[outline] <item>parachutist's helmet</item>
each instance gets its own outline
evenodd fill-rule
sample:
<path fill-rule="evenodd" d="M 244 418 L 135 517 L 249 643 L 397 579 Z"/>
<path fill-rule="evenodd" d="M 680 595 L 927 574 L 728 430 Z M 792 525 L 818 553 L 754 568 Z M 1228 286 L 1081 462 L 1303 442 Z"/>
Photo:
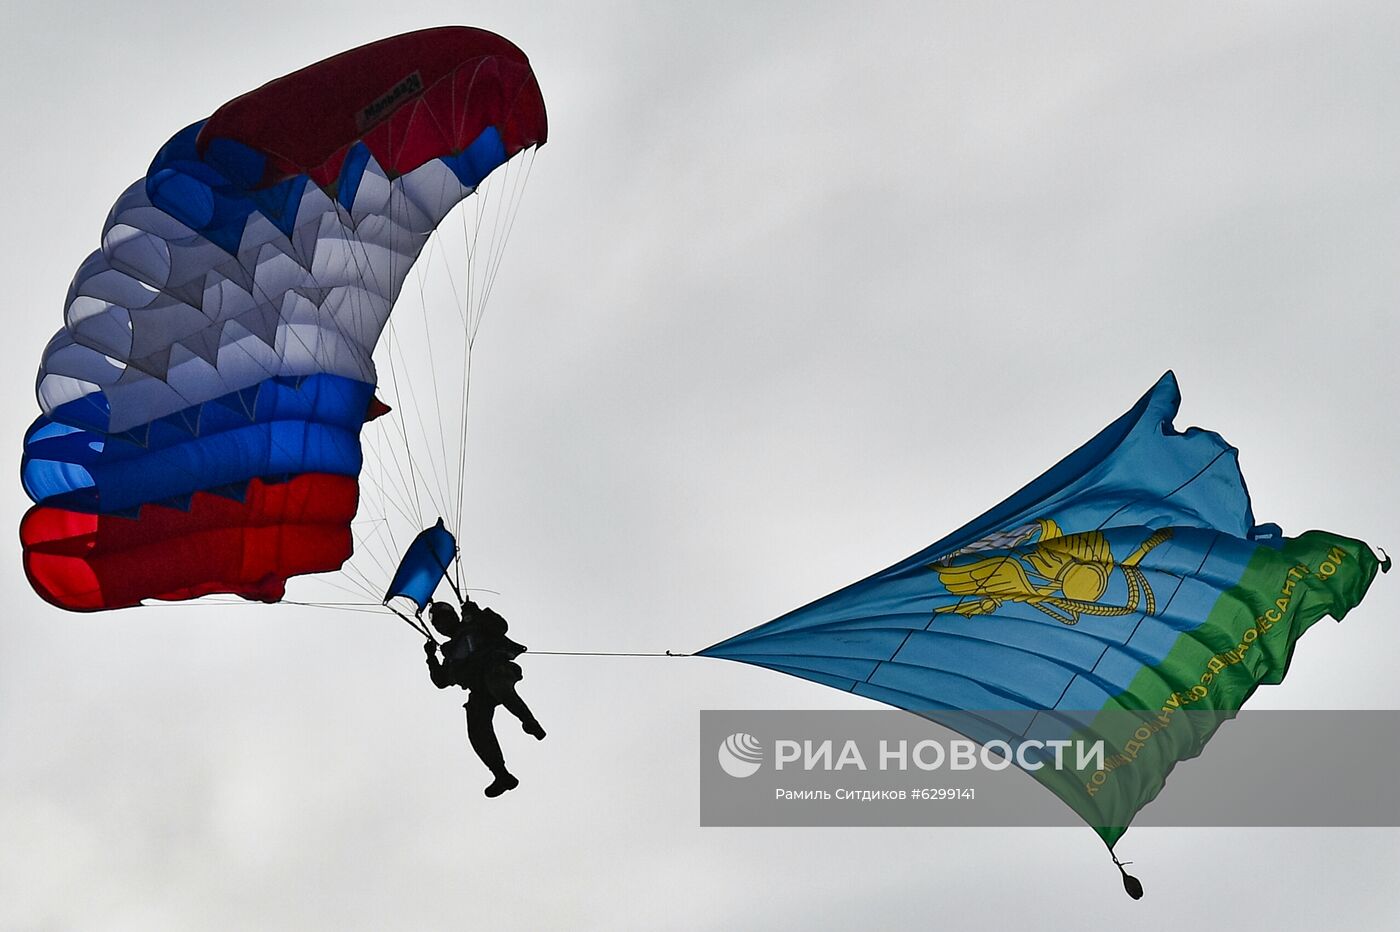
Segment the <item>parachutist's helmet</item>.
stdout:
<path fill-rule="evenodd" d="M 449 638 L 455 637 L 461 626 L 461 622 L 455 610 L 449 603 L 441 602 L 433 602 L 430 607 L 429 619 L 433 627 L 443 636 Z"/>

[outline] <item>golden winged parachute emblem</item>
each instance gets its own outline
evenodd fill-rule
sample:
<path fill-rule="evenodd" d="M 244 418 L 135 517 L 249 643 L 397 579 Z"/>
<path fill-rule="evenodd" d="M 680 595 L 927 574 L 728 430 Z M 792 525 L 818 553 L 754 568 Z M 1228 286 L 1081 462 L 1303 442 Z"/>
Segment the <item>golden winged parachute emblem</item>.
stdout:
<path fill-rule="evenodd" d="M 1039 519 L 1029 525 L 992 534 L 929 565 L 945 588 L 960 599 L 956 604 L 935 609 L 935 613 L 954 613 L 968 617 L 993 613 L 1004 601 L 1024 602 L 1067 626 L 1077 624 L 1081 616 L 1125 616 L 1143 610 L 1150 615 L 1156 612 L 1155 596 L 1139 564 L 1146 554 L 1172 536 L 1170 527 L 1151 533 L 1128 558 L 1116 562 L 1106 537 L 1098 530 L 1065 535 L 1053 519 Z M 1123 605 L 1101 605 L 1114 569 L 1122 573 L 1127 586 L 1127 602 Z M 997 551 L 994 555 L 976 557 L 986 551 Z"/>

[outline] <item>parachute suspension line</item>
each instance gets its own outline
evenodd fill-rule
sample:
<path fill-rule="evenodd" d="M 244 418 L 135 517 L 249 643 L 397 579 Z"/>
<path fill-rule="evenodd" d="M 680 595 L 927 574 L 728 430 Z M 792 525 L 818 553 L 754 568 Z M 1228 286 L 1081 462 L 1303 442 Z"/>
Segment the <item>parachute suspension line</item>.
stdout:
<path fill-rule="evenodd" d="M 390 578 L 392 573 L 388 565 L 379 557 L 372 545 L 377 544 L 387 552 L 391 562 L 397 549 L 393 541 L 391 522 L 386 519 L 374 521 L 369 535 L 362 534 L 360 540 L 360 551 L 373 562 L 380 578 Z M 369 586 L 368 594 L 376 599 L 379 593 Z M 384 538 L 386 532 L 389 536 L 389 541 L 385 543 Z"/>
<path fill-rule="evenodd" d="M 443 578 L 448 582 L 454 593 L 460 605 L 465 609 L 467 600 L 462 589 L 457 582 L 454 581 L 447 566 L 438 561 L 439 566 L 443 572 Z M 459 553 L 461 548 L 455 548 L 455 553 Z M 460 566 L 460 558 L 457 561 Z"/>
<path fill-rule="evenodd" d="M 467 445 L 471 374 L 471 348 L 469 344 L 465 346 L 464 376 L 461 400 L 462 410 L 461 428 L 459 436 L 456 523 L 455 527 L 460 535 L 465 509 L 465 472 Z M 465 572 L 463 564 L 460 540 L 454 556 L 457 578 L 457 586 L 461 586 Z"/>
<path fill-rule="evenodd" d="M 391 319 L 386 328 L 386 351 L 390 360 L 391 378 L 396 392 L 395 401 L 398 407 L 394 413 L 404 444 L 404 455 L 409 459 L 407 470 L 401 459 L 396 443 L 388 444 L 388 450 L 399 478 L 400 488 L 406 501 L 411 497 L 413 501 L 413 515 L 408 514 L 409 509 L 393 499 L 388 487 L 381 484 L 380 489 L 387 499 L 410 525 L 422 523 L 422 500 L 417 481 L 420 476 L 426 485 L 428 478 L 416 465 L 402 412 L 404 406 L 398 380 L 398 367 L 394 362 L 394 351 L 398 351 L 400 359 L 405 358 Z M 416 393 L 413 389 L 413 382 L 409 380 L 409 395 L 418 414 L 421 429 L 426 433 L 426 429 L 423 425 L 421 411 L 416 403 Z M 376 446 L 375 451 L 382 468 L 386 458 L 382 447 Z M 434 471 L 439 494 L 444 494 L 441 477 Z M 430 487 L 426 494 L 435 507 L 440 507 Z"/>
<path fill-rule="evenodd" d="M 373 264 L 369 258 L 368 249 L 360 234 L 351 209 L 345 207 L 342 228 L 347 232 L 346 247 L 346 259 L 343 268 L 348 272 L 349 263 L 353 261 L 355 268 L 355 277 L 362 284 L 362 288 L 351 292 L 351 310 L 361 330 L 365 330 L 364 319 L 366 314 L 365 300 L 360 297 L 373 289 L 375 295 L 384 298 L 383 289 L 374 272 Z M 409 477 L 404 475 L 403 467 L 394 450 L 394 461 L 406 498 L 410 484 Z M 355 249 L 357 245 L 365 260 L 363 266 Z M 341 216 L 342 207 L 337 201 L 336 206 L 337 216 Z M 383 461 L 382 449 L 376 453 L 382 467 Z M 415 507 L 421 515 L 421 508 Z M 399 507 L 401 513 L 407 510 Z M 381 484 L 381 495 L 384 488 Z M 392 340 L 392 331 L 389 335 Z"/>
<path fill-rule="evenodd" d="M 449 468 L 449 460 L 447 452 L 439 379 L 428 315 L 427 300 L 424 283 L 425 277 L 432 260 L 432 251 L 428 249 L 423 263 L 416 271 L 420 303 L 420 316 L 422 323 L 429 364 L 429 368 L 433 388 L 432 395 L 438 426 L 438 440 L 442 457 L 441 461 L 444 472 Z M 450 489 L 443 488 L 443 497 L 445 504 L 450 502 Z M 434 466 L 434 476 L 439 475 L 435 461 Z M 434 241 L 438 240 L 437 233 L 430 234 Z M 439 481 L 446 482 L 446 477 Z"/>
<path fill-rule="evenodd" d="M 425 274 L 419 274 L 420 307 L 433 385 L 434 404 L 438 422 L 439 445 L 444 469 L 450 475 L 452 458 L 448 455 L 446 433 L 446 420 L 442 407 L 443 388 L 436 364 L 436 352 L 429 324 L 428 303 L 424 286 Z M 424 272 L 432 260 L 432 249 L 436 248 L 449 283 L 449 291 L 453 298 L 453 308 L 464 330 L 468 327 L 469 312 L 463 307 L 463 296 L 459 293 L 453 268 L 453 263 L 449 261 L 443 245 L 444 236 L 441 228 L 433 232 Z M 458 185 L 463 194 L 452 209 L 464 217 L 467 207 L 466 200 L 474 196 L 480 196 L 481 184 L 469 190 Z M 444 491 L 444 504 L 452 509 L 452 514 L 456 513 L 456 501 L 461 489 Z M 445 189 L 447 182 L 445 177 L 443 183 Z"/>
<path fill-rule="evenodd" d="M 393 535 L 392 523 L 387 516 L 381 518 L 373 519 L 367 519 L 363 522 L 352 522 L 352 525 L 358 523 L 366 523 L 371 525 L 370 531 L 361 537 L 363 544 L 378 543 L 389 556 L 391 560 L 398 551 L 396 541 Z M 375 563 L 377 568 L 387 575 L 389 567 L 371 550 L 366 553 Z M 384 540 L 387 534 L 388 540 Z"/>
<path fill-rule="evenodd" d="M 465 329 L 467 325 L 466 314 L 463 307 L 462 297 L 457 285 L 452 262 L 449 258 L 442 244 L 443 236 L 441 227 L 433 233 L 432 244 L 441 258 L 441 263 L 447 276 L 454 301 L 453 306 L 459 321 Z M 467 208 L 465 204 L 461 203 L 453 208 L 463 217 Z"/>
<path fill-rule="evenodd" d="M 361 500 L 364 505 L 378 506 L 378 517 L 371 519 L 371 533 L 360 535 L 351 559 L 342 565 L 342 575 L 370 598 L 379 601 L 381 592 L 368 578 L 364 570 L 355 561 L 356 557 L 367 557 L 375 564 L 380 578 L 387 578 L 388 572 L 376 549 L 382 549 L 391 562 L 399 551 L 394 531 L 395 521 L 388 515 L 390 507 L 410 521 L 397 498 L 386 489 L 385 482 L 392 482 L 392 473 L 388 470 L 382 450 L 384 441 L 379 430 L 372 430 L 365 433 L 362 443 L 373 452 L 361 474 Z"/>
<path fill-rule="evenodd" d="M 413 456 L 413 448 L 409 441 L 402 406 L 390 414 L 398 415 L 411 474 L 415 477 L 415 495 L 417 491 L 416 477 L 422 477 L 426 495 L 435 510 L 441 514 L 448 500 L 446 491 L 435 460 L 430 455 L 426 457 L 430 461 L 433 483 L 437 490 L 437 495 L 428 484 L 428 477 L 418 465 L 419 457 Z M 393 359 L 396 350 L 402 367 L 411 370 L 402 348 L 402 341 L 398 339 L 396 331 L 387 348 L 396 395 L 403 401 L 398 386 L 398 366 L 394 366 Z M 425 444 L 430 443 L 428 431 L 412 376 L 404 378 L 408 386 L 408 398 L 417 420 L 419 429 L 423 436 Z M 391 320 L 388 329 L 393 332 L 394 325 Z"/>
<path fill-rule="evenodd" d="M 397 553 L 398 547 L 397 542 L 393 529 L 393 523 L 388 514 L 388 505 L 392 504 L 401 514 L 405 514 L 403 509 L 384 492 L 384 484 L 386 480 L 392 481 L 392 477 L 388 472 L 382 451 L 383 443 L 381 432 L 376 430 L 371 435 L 373 439 L 374 462 L 378 469 L 378 480 L 374 478 L 373 474 L 362 471 L 362 475 L 367 475 L 374 482 L 380 493 L 380 513 L 384 520 L 384 526 L 389 536 L 393 551 Z"/>
<path fill-rule="evenodd" d="M 378 599 L 382 599 L 382 590 L 376 590 L 372 583 L 360 568 L 354 567 L 347 563 L 343 568 L 349 567 L 345 571 L 346 577 L 354 582 L 361 587 L 369 598 Z M 358 580 L 354 577 L 358 575 Z"/>
<path fill-rule="evenodd" d="M 391 322 L 387 327 L 388 359 L 396 403 L 394 411 L 390 415 L 399 428 L 399 433 L 402 438 L 405 452 L 410 458 L 407 481 L 411 483 L 413 495 L 412 499 L 416 522 L 411 518 L 410 522 L 422 524 L 422 504 L 415 471 L 411 459 L 410 449 L 405 422 L 400 413 L 403 407 L 403 398 L 398 385 L 397 370 L 394 364 L 392 348 L 393 340 L 393 330 Z M 402 474 L 402 467 L 395 451 L 394 459 Z"/>
<path fill-rule="evenodd" d="M 404 506 L 395 495 L 391 494 L 391 489 L 383 483 L 382 479 L 374 479 L 371 475 L 371 481 L 376 489 L 384 498 L 385 503 L 392 506 L 410 525 L 417 523 L 419 519 L 414 515 L 409 514 Z M 390 451 L 397 457 L 394 448 L 390 446 Z"/>
<path fill-rule="evenodd" d="M 207 596 L 192 601 L 178 602 L 154 601 L 156 602 L 142 601 L 141 608 L 177 608 L 184 609 L 205 607 L 210 608 L 247 607 L 265 610 L 271 607 L 284 606 L 310 607 L 319 609 L 372 614 L 382 617 L 382 606 L 375 603 L 359 602 L 336 602 L 302 601 L 282 599 L 275 603 L 238 599 L 218 599 Z"/>
<path fill-rule="evenodd" d="M 374 615 L 382 618 L 382 611 L 377 607 L 369 607 L 370 603 L 342 603 L 307 601 L 291 601 L 283 600 L 280 604 L 308 607 L 330 610 L 343 611 Z"/>
<path fill-rule="evenodd" d="M 460 401 L 460 424 L 458 436 L 456 489 L 457 499 L 455 515 L 454 532 L 460 535 L 464 515 L 465 489 L 465 464 L 468 438 L 470 389 L 472 358 L 471 354 L 475 336 L 475 325 L 472 300 L 474 245 L 474 235 L 468 235 L 465 208 L 459 214 L 462 227 L 467 268 L 463 285 L 464 309 L 464 319 L 462 352 L 463 356 Z M 460 543 L 453 557 L 459 588 L 464 576 L 464 571 Z M 483 197 L 484 178 L 477 186 L 474 196 Z M 480 226 L 480 201 L 475 205 L 478 219 L 476 229 Z"/>
<path fill-rule="evenodd" d="M 382 603 L 357 601 L 334 602 L 326 601 L 306 601 L 282 600 L 282 604 L 305 605 L 319 607 L 338 608 L 336 607 L 355 608 L 370 611 L 377 613 L 384 607 Z"/>
<path fill-rule="evenodd" d="M 512 162 L 506 162 L 500 186 L 506 190 L 500 192 L 496 200 L 491 233 L 483 269 L 477 318 L 473 328 L 473 341 L 484 317 L 485 311 L 504 252 L 523 188 L 521 168 L 516 167 L 513 179 L 511 174 Z"/>
<path fill-rule="evenodd" d="M 420 618 L 411 618 L 391 605 L 386 602 L 383 606 L 401 619 L 416 631 L 417 631 L 430 641 L 437 642 Z"/>
<path fill-rule="evenodd" d="M 495 184 L 489 178 L 477 187 L 474 224 L 469 232 L 465 209 L 460 214 L 468 267 L 464 289 L 466 312 L 464 316 L 463 373 L 461 392 L 461 421 L 458 452 L 457 501 L 454 527 L 460 531 L 464 521 L 466 489 L 465 477 L 469 435 L 472 353 L 509 237 L 518 213 L 535 155 L 535 147 L 530 147 L 523 171 L 516 163 L 519 159 L 508 160 L 502 167 L 501 176 Z M 494 193 L 495 199 L 490 246 L 484 259 L 481 254 L 480 237 L 486 215 L 492 206 L 488 202 Z M 454 559 L 457 584 L 460 589 L 465 571 L 459 547 Z"/>
<path fill-rule="evenodd" d="M 446 456 L 444 447 L 443 470 L 439 470 L 436 458 L 431 455 L 432 442 L 424 417 L 424 406 L 419 404 L 415 380 L 410 376 L 407 380 L 410 398 L 423 440 L 425 454 L 431 468 L 433 483 L 438 495 L 427 494 L 439 516 L 443 514 L 450 500 L 449 492 L 443 473 L 446 469 Z M 428 327 L 426 300 L 422 293 L 422 279 L 420 274 L 420 310 L 423 321 L 427 354 L 429 358 L 433 398 L 438 407 L 438 434 L 442 441 L 442 421 L 438 397 L 435 362 L 430 331 Z M 389 348 L 392 368 L 392 355 L 396 348 L 403 367 L 411 374 L 414 370 L 405 355 L 401 338 L 396 340 Z M 428 478 L 418 466 L 419 457 L 412 456 L 412 447 L 408 450 L 410 463 L 427 484 Z M 395 327 L 392 317 L 388 326 Z M 401 408 L 398 412 L 402 418 L 403 413 Z"/>
<path fill-rule="evenodd" d="M 358 598 L 376 598 L 378 594 L 369 591 L 364 583 L 350 576 L 347 571 L 346 577 L 355 588 L 346 587 L 328 579 L 324 580 L 325 585 L 346 595 Z M 373 603 L 363 603 L 372 605 Z"/>
<path fill-rule="evenodd" d="M 384 503 L 393 506 L 409 525 L 417 523 L 415 517 L 408 514 L 407 502 L 410 495 L 407 478 L 400 460 L 397 444 L 380 432 L 376 437 L 375 451 L 380 467 L 380 479 L 376 486 L 384 498 Z M 390 461 L 395 468 L 392 472 L 387 468 Z M 387 519 L 387 508 L 383 509 Z M 389 456 L 385 456 L 386 446 Z"/>
<path fill-rule="evenodd" d="M 499 243 L 495 244 L 494 258 L 491 262 L 482 302 L 483 312 L 504 258 L 506 247 L 514 227 L 533 166 L 536 152 L 536 148 L 532 147 L 528 151 L 528 156 L 523 172 L 518 170 L 509 198 L 505 231 L 499 238 Z"/>
<path fill-rule="evenodd" d="M 363 594 L 372 599 L 379 599 L 379 593 L 375 591 L 364 571 L 351 560 L 347 560 L 341 567 L 342 575 L 346 582 L 352 585 Z M 364 548 L 358 547 L 352 555 L 363 553 Z M 331 585 L 341 588 L 335 584 L 327 582 Z"/>
<path fill-rule="evenodd" d="M 389 342 L 387 353 L 396 399 L 399 403 L 396 410 L 390 414 L 399 415 L 396 418 L 404 444 L 405 452 L 409 459 L 409 475 L 413 486 L 415 511 L 418 516 L 418 523 L 422 524 L 422 505 L 407 432 L 405 420 L 402 415 L 403 407 L 403 395 L 399 388 L 396 366 L 394 364 L 392 311 L 386 320 Z M 395 280 L 395 264 L 396 254 L 390 249 L 390 282 Z M 388 207 L 391 227 L 393 224 L 393 190 L 391 181 Z M 392 152 L 392 123 L 390 127 L 391 136 L 389 143 Z"/>
<path fill-rule="evenodd" d="M 438 439 L 444 470 L 451 470 L 446 437 L 446 421 L 442 408 L 443 388 L 439 377 L 428 313 L 428 303 L 424 284 L 427 266 L 433 260 L 431 247 L 418 277 L 420 310 L 432 381 L 434 406 L 438 424 Z M 453 299 L 453 306 L 464 333 L 470 329 L 470 309 L 463 306 L 464 296 L 459 292 L 452 266 L 443 247 L 443 233 L 436 229 L 431 235 L 432 243 L 441 257 Z M 442 489 L 444 509 L 439 512 L 442 517 L 454 516 L 454 531 L 460 527 L 464 483 L 459 470 L 455 489 Z M 454 206 L 462 220 L 465 235 L 466 198 L 482 196 L 482 186 L 479 182 L 471 191 L 458 187 L 463 193 Z M 458 568 L 454 587 L 461 602 L 460 547 L 454 554 L 454 564 Z M 466 280 L 463 284 L 464 289 L 470 287 L 471 269 L 468 263 Z M 463 380 L 467 378 L 466 373 L 470 358 L 463 356 Z M 459 434 L 458 445 L 459 456 L 466 439 Z M 439 192 L 439 199 L 443 197 L 447 183 L 446 177 L 443 181 L 444 190 Z M 470 295 L 467 291 L 466 300 L 470 302 Z M 437 476 L 436 463 L 433 471 Z"/>
<path fill-rule="evenodd" d="M 397 543 L 399 521 L 423 527 L 428 507 L 434 507 L 459 534 L 465 517 L 467 444 L 469 439 L 473 352 L 536 154 L 533 146 L 520 158 L 511 159 L 474 188 L 462 187 L 455 177 L 444 173 L 435 203 L 452 204 L 459 213 L 466 262 L 465 279 L 459 283 L 447 239 L 455 225 L 440 226 L 422 236 L 427 254 L 415 269 L 405 265 L 406 254 L 394 246 L 411 227 L 414 201 L 390 180 L 387 201 L 377 214 L 365 215 L 336 202 L 344 247 L 332 262 L 340 267 L 340 279 L 350 284 L 337 299 L 315 306 L 327 334 L 344 330 L 354 333 L 353 346 L 372 345 L 379 331 L 389 368 L 384 384 L 393 394 L 389 423 L 366 426 L 361 439 L 366 461 L 361 474 L 361 516 L 367 520 L 354 530 L 354 553 L 344 566 L 338 591 L 358 590 L 377 602 L 376 578 L 390 573 L 403 548 Z M 434 341 L 430 286 L 434 247 L 447 278 L 453 307 L 463 332 L 460 361 L 460 422 L 450 409 L 454 392 L 442 380 L 453 381 L 450 345 Z M 419 324 L 412 326 L 394 318 L 388 299 L 401 271 L 416 276 Z M 463 555 L 459 547 L 443 576 L 461 599 L 466 590 Z M 289 327 L 310 357 L 325 360 L 337 349 L 331 340 L 307 347 L 308 336 Z M 455 488 L 450 452 L 456 441 Z M 438 438 L 434 442 L 429 427 L 436 420 Z M 431 411 L 422 395 L 431 390 Z M 421 439 L 409 428 L 414 420 Z"/>

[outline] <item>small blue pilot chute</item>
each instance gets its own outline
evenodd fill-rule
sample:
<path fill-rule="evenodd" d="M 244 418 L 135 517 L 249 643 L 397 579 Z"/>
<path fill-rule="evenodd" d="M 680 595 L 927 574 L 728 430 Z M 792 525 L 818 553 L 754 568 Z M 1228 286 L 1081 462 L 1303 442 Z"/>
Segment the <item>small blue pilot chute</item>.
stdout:
<path fill-rule="evenodd" d="M 384 597 L 385 604 L 395 597 L 404 597 L 414 601 L 420 613 L 426 608 L 456 554 L 456 542 L 440 517 L 435 526 L 422 531 L 409 546 Z"/>

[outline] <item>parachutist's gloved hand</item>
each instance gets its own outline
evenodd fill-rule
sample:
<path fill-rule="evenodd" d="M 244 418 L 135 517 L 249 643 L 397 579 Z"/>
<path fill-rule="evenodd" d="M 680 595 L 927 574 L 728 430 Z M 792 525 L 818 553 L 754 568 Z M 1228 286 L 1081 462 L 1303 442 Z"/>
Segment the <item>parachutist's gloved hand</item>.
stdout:
<path fill-rule="evenodd" d="M 424 645 L 425 654 L 431 658 L 436 656 L 438 646 L 434 640 L 427 640 Z"/>

